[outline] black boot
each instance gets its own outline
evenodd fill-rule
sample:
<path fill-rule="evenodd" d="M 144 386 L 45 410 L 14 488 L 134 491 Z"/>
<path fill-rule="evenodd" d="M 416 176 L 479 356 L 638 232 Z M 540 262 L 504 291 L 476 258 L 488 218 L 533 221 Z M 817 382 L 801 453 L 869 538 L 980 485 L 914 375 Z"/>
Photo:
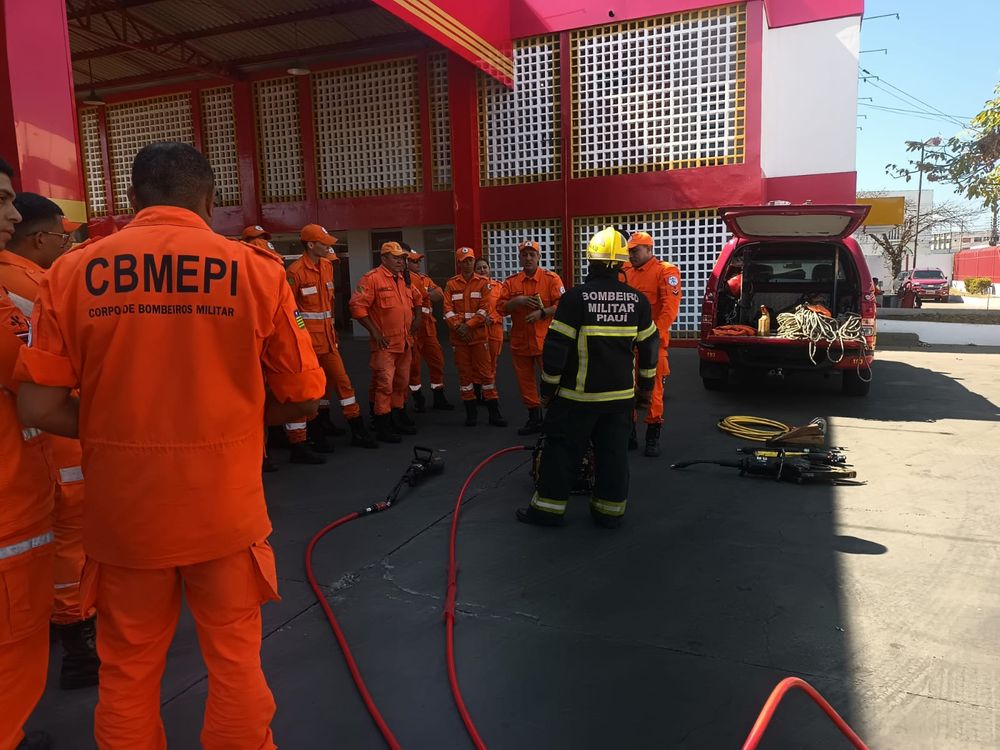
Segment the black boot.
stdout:
<path fill-rule="evenodd" d="M 290 462 L 296 464 L 302 464 L 317 465 L 325 463 L 325 458 L 313 450 L 308 443 L 295 443 L 291 445 Z"/>
<path fill-rule="evenodd" d="M 591 508 L 591 515 L 593 520 L 600 526 L 605 528 L 616 529 L 620 527 L 622 520 L 622 516 L 610 516 L 599 512 Z"/>
<path fill-rule="evenodd" d="M 473 400 L 463 401 L 466 412 L 466 418 L 464 424 L 467 427 L 476 426 L 478 418 L 477 403 Z"/>
<path fill-rule="evenodd" d="M 390 443 L 400 443 L 402 440 L 401 436 L 396 431 L 390 414 L 383 414 L 374 416 L 375 426 L 375 436 L 379 442 Z"/>
<path fill-rule="evenodd" d="M 630 433 L 628 443 L 628 450 L 636 450 L 638 446 L 636 427 L 635 423 L 633 422 Z"/>
<path fill-rule="evenodd" d="M 449 411 L 454 410 L 455 406 L 446 399 L 443 386 L 440 388 L 432 388 L 433 402 L 432 408 L 436 410 L 445 410 Z"/>
<path fill-rule="evenodd" d="M 562 525 L 563 520 L 563 516 L 547 513 L 529 506 L 516 509 L 516 517 L 519 522 L 545 526 L 557 526 Z"/>
<path fill-rule="evenodd" d="M 647 424 L 645 439 L 645 444 L 644 455 L 647 457 L 659 457 L 661 453 L 659 445 L 659 441 L 661 430 L 661 424 Z"/>
<path fill-rule="evenodd" d="M 492 426 L 505 427 L 509 424 L 502 416 L 499 410 L 499 403 L 497 399 L 486 401 L 489 414 L 488 422 Z"/>
<path fill-rule="evenodd" d="M 426 413 L 426 400 L 422 391 L 422 390 L 411 391 L 415 413 Z"/>
<path fill-rule="evenodd" d="M 352 435 L 351 446 L 358 446 L 370 449 L 374 449 L 379 447 L 378 442 L 367 429 L 362 418 L 360 416 L 352 418 L 348 422 Z"/>
<path fill-rule="evenodd" d="M 320 408 L 315 420 L 318 424 L 324 434 L 335 436 L 342 436 L 346 435 L 346 431 L 332 422 L 330 408 Z"/>
<path fill-rule="evenodd" d="M 484 401 L 482 393 L 482 386 L 479 384 L 474 384 L 474 389 L 476 404 L 480 405 L 484 404 Z"/>
<path fill-rule="evenodd" d="M 95 617 L 84 621 L 56 626 L 63 649 L 63 658 L 60 673 L 59 689 L 68 690 L 96 686 L 98 682 L 98 671 L 100 663 L 96 650 Z"/>
<path fill-rule="evenodd" d="M 417 434 L 416 423 L 409 417 L 404 408 L 394 408 L 391 412 L 391 418 L 393 426 L 397 433 L 404 435 L 413 435 Z"/>
<path fill-rule="evenodd" d="M 15 750 L 49 750 L 54 747 L 53 741 L 50 735 L 43 731 L 33 731 L 26 734 L 19 744 L 16 746 Z"/>
<path fill-rule="evenodd" d="M 527 422 L 522 428 L 518 429 L 517 434 L 522 436 L 526 435 L 537 434 L 542 432 L 543 419 L 541 407 L 530 407 Z"/>
<path fill-rule="evenodd" d="M 328 440 L 323 428 L 318 419 L 314 419 L 307 422 L 307 438 L 310 443 L 312 448 L 316 453 L 325 454 L 333 453 L 335 449 L 333 443 Z"/>

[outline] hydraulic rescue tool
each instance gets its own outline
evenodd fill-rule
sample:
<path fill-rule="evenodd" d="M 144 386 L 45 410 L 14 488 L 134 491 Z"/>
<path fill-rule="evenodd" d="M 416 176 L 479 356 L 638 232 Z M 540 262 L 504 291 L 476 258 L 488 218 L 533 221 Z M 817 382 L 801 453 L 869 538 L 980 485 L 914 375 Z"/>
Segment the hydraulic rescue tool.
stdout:
<path fill-rule="evenodd" d="M 735 460 L 695 460 L 675 463 L 670 466 L 674 469 L 683 469 L 696 464 L 711 464 L 738 469 L 741 476 L 760 476 L 782 481 L 801 483 L 855 484 L 856 473 L 846 462 L 846 457 L 837 449 L 787 448 L 765 448 L 745 447 L 738 450 L 742 457 Z"/>

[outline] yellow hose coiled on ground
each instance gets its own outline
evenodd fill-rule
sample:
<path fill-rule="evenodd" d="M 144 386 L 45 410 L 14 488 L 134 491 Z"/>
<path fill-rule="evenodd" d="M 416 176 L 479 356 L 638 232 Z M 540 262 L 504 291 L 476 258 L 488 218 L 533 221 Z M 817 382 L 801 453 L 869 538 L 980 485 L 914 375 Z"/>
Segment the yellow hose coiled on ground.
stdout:
<path fill-rule="evenodd" d="M 752 441 L 763 442 L 789 431 L 790 427 L 784 423 L 756 416 L 732 415 L 724 418 L 716 425 L 719 429 L 737 437 Z"/>

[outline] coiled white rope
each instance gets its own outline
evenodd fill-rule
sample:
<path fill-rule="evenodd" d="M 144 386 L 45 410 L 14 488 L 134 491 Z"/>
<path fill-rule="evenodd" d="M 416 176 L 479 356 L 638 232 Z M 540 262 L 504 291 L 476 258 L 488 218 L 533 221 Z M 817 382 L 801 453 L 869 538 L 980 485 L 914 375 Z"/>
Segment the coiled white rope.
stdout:
<path fill-rule="evenodd" d="M 846 353 L 846 342 L 856 342 L 861 345 L 862 353 L 866 353 L 867 345 L 862 333 L 861 318 L 855 314 L 848 314 L 837 319 L 822 315 L 804 305 L 799 305 L 792 313 L 779 313 L 777 317 L 777 337 L 791 339 L 808 339 L 808 354 L 812 364 L 817 365 L 816 357 L 819 341 L 827 341 L 826 356 L 829 361 L 835 364 L 843 360 Z M 862 363 L 866 361 L 862 357 L 857 366 L 858 377 L 862 380 L 869 383 L 872 375 L 870 366 L 865 363 L 866 374 L 862 375 Z"/>

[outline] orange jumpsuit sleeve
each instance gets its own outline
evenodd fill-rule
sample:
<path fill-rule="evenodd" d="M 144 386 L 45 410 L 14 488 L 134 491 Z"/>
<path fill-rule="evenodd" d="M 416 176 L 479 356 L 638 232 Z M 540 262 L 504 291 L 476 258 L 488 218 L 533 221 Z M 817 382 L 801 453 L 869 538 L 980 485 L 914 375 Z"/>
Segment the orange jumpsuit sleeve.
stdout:
<path fill-rule="evenodd" d="M 498 285 L 499 287 L 496 300 L 496 314 L 500 317 L 510 314 L 505 311 L 506 304 L 515 296 L 512 292 L 509 283 L 510 279 L 508 279 Z"/>
<path fill-rule="evenodd" d="M 374 287 L 369 276 L 364 276 L 360 281 L 349 302 L 349 309 L 352 317 L 358 320 L 362 319 L 370 315 L 370 309 L 375 299 Z"/>
<path fill-rule="evenodd" d="M 292 293 L 287 283 L 281 283 L 278 295 L 279 302 L 274 314 L 272 335 L 266 339 L 261 357 L 266 383 L 279 402 L 301 402 L 322 398 L 326 389 L 326 375 L 320 367 L 308 333 L 301 318 L 297 313 Z"/>
<path fill-rule="evenodd" d="M 660 313 L 655 323 L 663 339 L 678 316 L 682 294 L 680 270 L 672 264 L 663 263 L 658 291 L 660 303 Z"/>
<path fill-rule="evenodd" d="M 456 311 L 452 295 L 456 293 L 453 286 L 450 281 L 446 284 L 443 299 L 443 307 L 446 324 L 453 330 L 457 330 L 460 325 L 464 322 L 464 315 Z"/>
<path fill-rule="evenodd" d="M 551 273 L 549 276 L 549 293 L 553 304 L 557 303 L 558 301 L 565 292 L 565 287 L 561 278 L 556 273 Z"/>
<path fill-rule="evenodd" d="M 17 392 L 18 383 L 13 376 L 14 368 L 20 351 L 23 347 L 22 338 L 28 330 L 28 324 L 22 313 L 18 310 L 2 291 L 0 291 L 0 340 L 0 386 L 13 393 Z"/>
<path fill-rule="evenodd" d="M 31 330 L 27 347 L 21 349 L 13 377 L 19 381 L 54 387 L 79 388 L 80 378 L 70 358 L 60 324 L 61 311 L 55 301 L 61 297 L 52 285 L 57 278 L 55 270 L 45 275 L 40 284 L 32 315 Z"/>

